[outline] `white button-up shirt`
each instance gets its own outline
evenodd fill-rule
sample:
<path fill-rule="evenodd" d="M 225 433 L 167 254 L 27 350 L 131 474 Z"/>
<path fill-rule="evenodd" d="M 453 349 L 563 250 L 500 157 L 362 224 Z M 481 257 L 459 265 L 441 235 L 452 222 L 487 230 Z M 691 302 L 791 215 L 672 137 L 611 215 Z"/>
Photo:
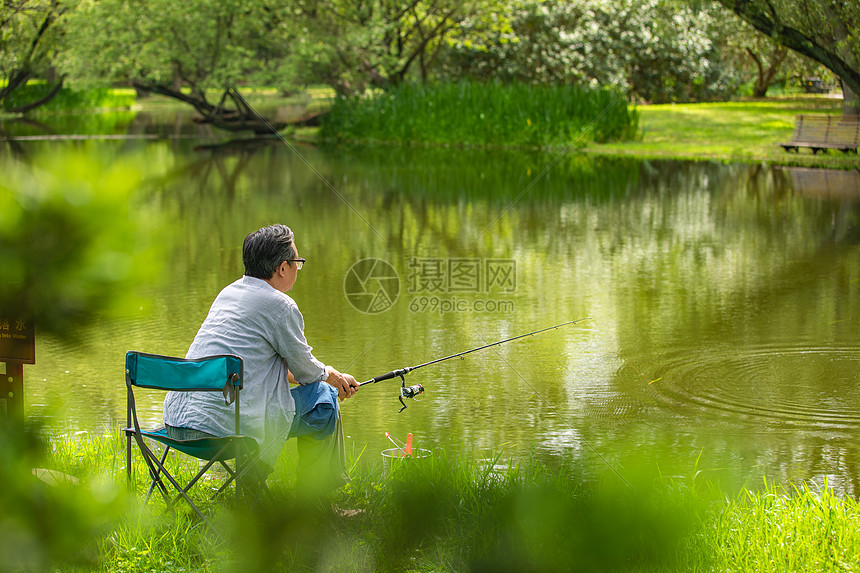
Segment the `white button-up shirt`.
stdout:
<path fill-rule="evenodd" d="M 244 372 L 243 388 L 240 394 L 240 428 L 242 434 L 254 437 L 265 450 L 262 460 L 273 466 L 281 447 L 267 447 L 271 441 L 284 441 L 296 410 L 287 379 L 288 369 L 300 384 L 323 382 L 327 377 L 325 366 L 314 357 L 304 335 L 303 317 L 294 300 L 262 279 L 244 276 L 222 290 L 216 298 L 187 353 L 187 359 L 222 354 L 234 354 L 243 358 Z M 164 422 L 171 426 L 191 428 L 217 435 L 234 435 L 234 405 L 227 406 L 220 392 L 169 392 L 164 401 Z"/>

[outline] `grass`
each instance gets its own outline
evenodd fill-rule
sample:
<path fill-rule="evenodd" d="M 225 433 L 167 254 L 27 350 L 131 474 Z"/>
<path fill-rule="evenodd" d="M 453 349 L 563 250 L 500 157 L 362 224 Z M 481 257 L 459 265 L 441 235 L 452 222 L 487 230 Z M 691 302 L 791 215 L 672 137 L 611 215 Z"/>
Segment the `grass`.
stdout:
<path fill-rule="evenodd" d="M 807 149 L 797 153 L 788 153 L 776 144 L 790 140 L 796 114 L 842 114 L 842 101 L 825 96 L 786 96 L 761 100 L 738 102 L 639 106 L 640 130 L 638 140 L 589 146 L 588 152 L 603 154 L 618 154 L 649 158 L 668 158 L 754 162 L 765 162 L 788 165 L 826 167 L 846 169 L 860 167 L 860 160 L 856 154 L 845 154 L 833 151 L 814 155 Z"/>
<path fill-rule="evenodd" d="M 842 100 L 824 95 L 784 95 L 761 100 L 713 103 L 650 105 L 633 107 L 627 120 L 620 116 L 610 123 L 619 126 L 628 121 L 628 128 L 613 127 L 611 134 L 576 138 L 584 124 L 581 117 L 573 128 L 560 129 L 563 105 L 553 103 L 562 97 L 554 94 L 545 101 L 528 93 L 530 89 L 520 85 L 514 97 L 484 86 L 477 86 L 483 97 L 468 96 L 446 108 L 446 119 L 436 115 L 440 105 L 432 106 L 435 93 L 417 94 L 405 89 L 403 93 L 351 104 L 340 109 L 335 105 L 336 118 L 320 132 L 324 138 L 369 143 L 469 144 L 507 147 L 532 146 L 554 151 L 566 150 L 574 140 L 576 149 L 598 155 L 623 155 L 642 158 L 664 158 L 773 163 L 783 165 L 848 169 L 860 167 L 858 155 L 831 151 L 815 155 L 808 149 L 795 153 L 787 153 L 778 143 L 790 140 L 795 116 L 802 113 L 842 114 Z M 512 101 L 516 105 L 491 112 L 495 100 Z M 600 113 L 593 106 L 587 109 L 589 122 Z M 639 129 L 633 138 L 626 129 Z M 520 132 L 513 128 L 521 124 L 526 127 Z M 531 118 L 546 118 L 535 124 Z"/>
<path fill-rule="evenodd" d="M 121 434 L 92 437 L 85 434 L 54 439 L 46 457 L 37 455 L 35 434 L 6 428 L 0 442 L 0 475 L 5 483 L 0 495 L 5 511 L 0 526 L 0 571 L 51 569 L 78 571 L 317 571 L 692 571 L 697 572 L 860 571 L 860 508 L 855 500 L 838 496 L 830 488 L 788 487 L 767 483 L 731 495 L 703 481 L 629 477 L 635 491 L 616 479 L 596 479 L 570 469 L 550 468 L 533 460 L 476 460 L 439 451 L 426 460 L 384 472 L 380 464 L 353 455 L 352 482 L 332 496 L 304 496 L 292 486 L 293 466 L 284 456 L 269 481 L 273 497 L 253 507 L 233 505 L 230 498 L 203 501 L 214 484 L 206 483 L 194 494 L 221 534 L 217 535 L 182 506 L 175 516 L 162 512 L 162 501 L 140 507 L 145 480 L 135 480 L 135 495 L 125 494 L 124 440 Z M 81 479 L 47 486 L 30 475 L 34 463 Z M 195 471 L 196 463 L 169 462 L 182 475 Z M 362 510 L 358 515 L 345 516 L 332 507 Z M 138 462 L 134 473 L 144 475 Z"/>
<path fill-rule="evenodd" d="M 135 91 L 127 88 L 94 88 L 79 90 L 64 87 L 49 101 L 29 113 L 39 115 L 44 113 L 92 110 L 128 109 L 135 101 Z M 3 109 L 7 110 L 16 108 L 45 97 L 53 87 L 43 82 L 31 82 L 14 91 L 3 100 Z"/>
<path fill-rule="evenodd" d="M 433 84 L 403 84 L 390 90 L 362 97 L 336 98 L 329 113 L 324 117 L 320 132 L 323 138 L 341 141 L 370 141 L 482 146 L 514 146 L 543 147 L 575 143 L 582 146 L 588 141 L 613 141 L 631 137 L 636 133 L 637 111 L 628 107 L 623 95 L 611 89 L 594 89 L 569 85 L 535 86 L 522 84 L 480 83 L 469 82 L 443 83 Z"/>
<path fill-rule="evenodd" d="M 701 554 L 710 556 L 709 565 L 713 570 L 734 572 L 833 571 L 860 572 L 860 507 L 854 498 L 838 497 L 827 485 L 819 489 L 806 484 L 789 488 L 776 485 L 765 484 L 760 491 L 745 491 L 721 507 L 699 536 Z"/>

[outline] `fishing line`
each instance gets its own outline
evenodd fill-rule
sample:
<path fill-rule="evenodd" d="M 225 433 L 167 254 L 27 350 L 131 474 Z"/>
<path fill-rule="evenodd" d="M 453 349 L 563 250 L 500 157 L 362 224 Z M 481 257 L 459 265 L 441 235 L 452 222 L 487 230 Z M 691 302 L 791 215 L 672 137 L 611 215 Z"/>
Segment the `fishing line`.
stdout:
<path fill-rule="evenodd" d="M 403 397 L 414 397 L 404 395 L 404 389 L 408 390 L 415 387 L 405 387 L 405 375 L 417 369 L 475 352 L 503 344 L 512 341 L 587 320 L 592 317 L 586 317 L 581 319 L 570 321 L 492 343 L 413 366 L 394 370 L 361 383 L 361 386 L 395 378 L 401 378 L 401 392 L 400 401 L 403 405 L 399 412 L 406 408 Z M 636 489 L 591 443 L 580 436 L 578 440 L 586 446 L 626 485 L 635 493 L 639 493 Z M 553 409 L 553 404 L 536 391 L 534 387 L 507 361 L 497 352 L 498 356 L 543 403 Z M 577 430 L 565 417 L 559 416 L 562 421 L 572 430 L 576 432 Z M 419 393 L 424 393 L 422 387 Z"/>

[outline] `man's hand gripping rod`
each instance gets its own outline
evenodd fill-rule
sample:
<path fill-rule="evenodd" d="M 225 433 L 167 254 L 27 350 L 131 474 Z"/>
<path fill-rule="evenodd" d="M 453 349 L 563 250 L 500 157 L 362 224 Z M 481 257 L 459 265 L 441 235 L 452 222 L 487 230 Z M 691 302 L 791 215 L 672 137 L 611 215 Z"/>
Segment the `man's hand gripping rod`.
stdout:
<path fill-rule="evenodd" d="M 438 359 L 414 366 L 394 370 L 368 380 L 359 384 L 359 386 L 374 383 L 399 377 L 402 380 L 399 399 L 402 405 L 401 409 L 397 412 L 401 412 L 407 407 L 402 398 L 412 398 L 424 392 L 424 387 L 420 384 L 407 387 L 405 384 L 405 375 L 416 369 L 461 356 L 518 339 L 534 335 L 539 333 L 584 321 L 590 319 L 590 316 L 580 319 L 563 323 L 535 331 L 513 337 L 465 351 Z"/>

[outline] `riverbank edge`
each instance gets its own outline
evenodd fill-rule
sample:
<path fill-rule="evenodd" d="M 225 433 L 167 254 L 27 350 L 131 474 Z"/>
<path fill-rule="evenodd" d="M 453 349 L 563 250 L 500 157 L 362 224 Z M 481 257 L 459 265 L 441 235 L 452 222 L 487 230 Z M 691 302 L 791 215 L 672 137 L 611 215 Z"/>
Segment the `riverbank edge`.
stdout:
<path fill-rule="evenodd" d="M 371 140 L 342 140 L 337 142 L 325 140 L 319 137 L 317 128 L 305 128 L 288 134 L 291 139 L 308 144 L 323 145 L 357 145 L 440 149 L 462 149 L 516 151 L 547 154 L 557 156 L 576 153 L 598 157 L 613 157 L 643 160 L 671 160 L 695 162 L 709 162 L 771 165 L 776 166 L 844 170 L 860 169 L 860 157 L 854 155 L 818 154 L 795 153 L 742 155 L 708 152 L 679 153 L 671 150 L 662 151 L 652 150 L 646 152 L 627 147 L 622 143 L 607 145 L 594 144 L 590 145 L 579 145 L 534 147 L 519 145 L 479 145 L 440 143 L 411 141 L 407 142 Z"/>
<path fill-rule="evenodd" d="M 287 128 L 277 135 L 304 143 L 326 145 L 367 145 L 467 149 L 493 149 L 547 153 L 553 155 L 576 153 L 607 157 L 625 157 L 643 160 L 671 160 L 752 164 L 845 170 L 860 169 L 860 155 L 833 151 L 815 154 L 807 150 L 789 153 L 778 146 L 791 138 L 795 116 L 802 113 L 841 114 L 841 100 L 830 96 L 797 94 L 785 96 L 727 102 L 630 106 L 639 112 L 639 130 L 636 140 L 599 144 L 583 138 L 569 143 L 543 146 L 435 143 L 428 141 L 382 141 L 368 139 L 329 141 L 320 138 L 320 127 Z M 280 97 L 270 90 L 249 91 L 249 98 L 254 106 L 276 105 L 303 106 L 307 109 L 325 109 L 332 100 L 328 90 L 311 89 L 304 93 L 289 97 Z M 130 110 L 144 113 L 151 109 L 162 110 L 188 110 L 184 105 L 163 96 L 156 95 L 137 100 Z M 21 116 L 0 111 L 0 120 L 15 120 Z"/>
<path fill-rule="evenodd" d="M 831 151 L 814 154 L 808 149 L 788 153 L 778 143 L 790 141 L 796 116 L 800 114 L 841 114 L 841 99 L 825 95 L 796 94 L 738 101 L 630 106 L 639 113 L 639 130 L 635 139 L 601 144 L 589 140 L 586 133 L 580 138 L 569 143 L 540 146 L 514 145 L 489 145 L 438 143 L 430 141 L 386 141 L 367 139 L 328 141 L 321 138 L 317 127 L 288 131 L 289 136 L 308 143 L 327 144 L 370 145 L 468 149 L 503 149 L 554 154 L 579 153 L 609 157 L 626 157 L 645 160 L 672 160 L 774 165 L 779 166 L 848 170 L 860 168 L 860 155 Z"/>

